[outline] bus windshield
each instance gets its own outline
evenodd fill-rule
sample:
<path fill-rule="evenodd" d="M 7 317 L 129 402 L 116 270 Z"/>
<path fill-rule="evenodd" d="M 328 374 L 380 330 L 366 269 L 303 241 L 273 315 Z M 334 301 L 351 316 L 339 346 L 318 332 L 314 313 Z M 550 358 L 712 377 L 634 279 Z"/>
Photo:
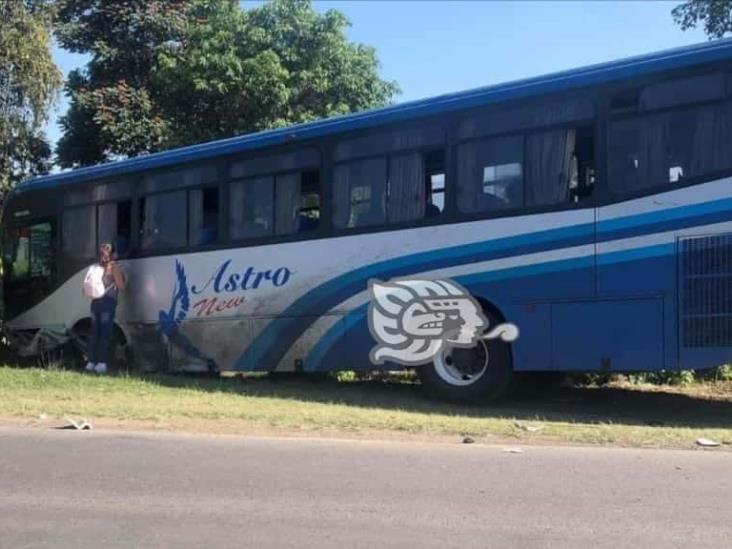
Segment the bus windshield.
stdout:
<path fill-rule="evenodd" d="M 35 278 L 43 278 L 51 276 L 53 264 L 52 243 L 52 222 L 44 222 L 15 228 L 7 235 L 5 249 L 5 271 L 9 281 L 20 281 Z"/>

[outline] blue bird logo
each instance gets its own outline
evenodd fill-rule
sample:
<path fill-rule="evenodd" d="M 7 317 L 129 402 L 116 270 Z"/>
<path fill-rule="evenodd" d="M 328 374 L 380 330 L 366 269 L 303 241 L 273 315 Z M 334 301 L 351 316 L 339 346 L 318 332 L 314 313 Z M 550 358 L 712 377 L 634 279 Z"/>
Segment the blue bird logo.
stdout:
<path fill-rule="evenodd" d="M 176 284 L 174 289 L 170 307 L 168 311 L 159 311 L 160 330 L 165 334 L 170 335 L 185 320 L 188 314 L 190 306 L 190 300 L 185 271 L 183 265 L 176 259 Z"/>

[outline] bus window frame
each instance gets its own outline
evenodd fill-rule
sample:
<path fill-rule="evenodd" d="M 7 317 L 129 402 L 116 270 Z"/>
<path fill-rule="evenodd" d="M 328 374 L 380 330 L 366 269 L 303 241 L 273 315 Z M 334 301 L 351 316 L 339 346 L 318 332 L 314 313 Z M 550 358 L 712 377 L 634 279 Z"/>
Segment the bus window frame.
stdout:
<path fill-rule="evenodd" d="M 143 250 L 140 245 L 140 213 L 141 199 L 147 196 L 175 191 L 171 189 L 149 193 L 142 193 L 137 182 L 153 171 L 165 171 L 166 167 L 135 174 L 133 189 L 133 237 L 132 250 L 128 258 L 155 257 L 238 248 L 244 248 L 333 237 L 329 228 L 331 221 L 329 203 L 330 190 L 327 181 L 328 165 L 325 160 L 329 153 L 326 139 L 314 139 L 302 143 L 290 144 L 258 150 L 253 154 L 246 152 L 225 155 L 206 162 L 217 164 L 218 181 L 184 187 L 178 190 L 191 191 L 218 185 L 220 199 L 223 209 L 219 216 L 219 239 L 215 244 L 177 247 L 155 250 Z M 283 170 L 270 174 L 266 172 L 251 175 L 281 175 L 301 171 L 319 170 L 321 198 L 319 227 L 312 231 L 282 235 L 267 235 L 259 237 L 240 239 L 232 239 L 229 222 L 230 183 L 242 179 L 230 177 L 231 165 L 242 161 L 244 156 L 273 156 L 304 148 L 314 148 L 319 154 L 321 163 L 317 166 L 310 166 L 293 170 Z M 181 166 L 174 166 L 174 172 L 194 165 L 198 163 L 193 161 Z M 188 210 L 189 206 L 187 197 L 186 204 L 186 231 L 188 234 Z"/>
<path fill-rule="evenodd" d="M 429 225 L 442 224 L 441 219 L 446 216 L 448 209 L 448 171 L 447 148 L 440 149 L 433 146 L 425 146 L 416 148 L 402 149 L 388 153 L 365 155 L 351 158 L 333 163 L 333 170 L 338 166 L 380 158 L 386 158 L 386 179 L 384 183 L 387 190 L 390 182 L 391 168 L 391 159 L 396 156 L 415 154 L 420 154 L 423 158 L 430 153 L 440 152 L 444 153 L 445 162 L 445 182 L 444 186 L 445 204 L 443 211 L 438 216 L 421 218 L 403 221 L 389 221 L 389 206 L 388 195 L 385 205 L 385 223 L 358 227 L 333 227 L 334 233 L 347 235 L 364 230 L 370 232 L 375 230 L 396 230 L 400 228 L 414 228 Z M 335 184 L 335 180 L 331 180 L 331 186 Z"/>
<path fill-rule="evenodd" d="M 613 189 L 608 181 L 607 190 L 608 197 L 612 199 L 611 203 L 621 202 L 645 196 L 672 191 L 727 177 L 732 176 L 732 166 L 722 170 L 711 171 L 704 174 L 686 177 L 681 181 L 674 184 L 670 182 L 640 189 L 629 193 L 623 193 Z M 732 95 L 728 95 L 721 99 L 691 103 L 660 109 L 643 111 L 632 113 L 623 113 L 609 116 L 606 137 L 607 168 L 609 177 L 610 164 L 611 126 L 614 121 L 637 120 L 675 112 L 708 106 L 722 105 L 726 104 L 732 107 Z"/>
<path fill-rule="evenodd" d="M 598 115 L 598 103 L 594 96 L 595 116 L 591 119 L 579 119 L 574 121 L 542 126 L 537 126 L 525 129 L 519 129 L 512 131 L 472 137 L 467 139 L 455 140 L 455 160 L 457 164 L 457 150 L 460 145 L 469 144 L 482 141 L 519 136 L 523 137 L 523 149 L 524 167 L 526 155 L 527 136 L 557 130 L 565 130 L 583 127 L 592 127 L 595 168 L 595 179 L 592 193 L 587 197 L 579 202 L 567 201 L 559 204 L 523 205 L 521 207 L 481 212 L 457 212 L 462 221 L 468 222 L 473 221 L 511 217 L 517 217 L 547 213 L 593 208 L 597 206 L 599 184 L 604 174 L 599 166 L 598 146 L 602 138 Z M 457 195 L 458 177 L 457 166 L 453 183 L 455 188 L 453 194 Z M 523 200 L 526 201 L 526 177 L 524 174 L 523 185 Z"/>
<path fill-rule="evenodd" d="M 87 202 L 70 205 L 66 205 L 63 199 L 59 215 L 59 235 L 60 239 L 59 250 L 67 257 L 67 253 L 64 249 L 63 231 L 64 229 L 64 213 L 68 211 L 88 207 L 94 207 L 94 248 L 95 252 L 93 257 L 73 257 L 74 261 L 85 260 L 93 260 L 101 243 L 99 236 L 99 207 L 112 204 L 118 204 L 129 201 L 132 219 L 130 219 L 131 233 L 129 238 L 130 244 L 130 250 L 122 259 L 128 258 L 132 256 L 132 243 L 135 235 L 133 226 L 135 221 L 135 198 L 131 196 L 124 198 Z"/>
<path fill-rule="evenodd" d="M 105 202 L 89 202 L 91 203 L 75 204 L 71 206 L 62 205 L 59 215 L 59 222 L 60 246 L 59 250 L 64 256 L 76 261 L 83 261 L 94 260 L 96 256 L 97 250 L 99 245 L 98 240 L 98 205 Z M 93 210 L 94 224 L 94 252 L 91 257 L 79 256 L 73 256 L 68 253 L 65 248 L 64 233 L 65 228 L 64 218 L 64 214 L 68 211 L 78 210 L 82 208 L 89 208 L 90 206 Z"/>
<path fill-rule="evenodd" d="M 215 243 L 194 246 L 189 244 L 189 224 L 190 192 L 210 188 L 218 188 L 220 205 L 228 202 L 228 193 L 224 196 L 226 186 L 222 184 L 222 177 L 228 166 L 227 162 L 222 158 L 216 158 L 205 162 L 194 161 L 183 164 L 149 170 L 135 174 L 132 187 L 132 209 L 130 253 L 126 257 L 131 259 L 149 257 L 156 257 L 204 251 L 211 251 L 228 248 L 228 225 L 222 222 L 223 215 L 219 215 L 218 239 Z M 186 200 L 185 225 L 186 245 L 156 249 L 143 249 L 141 245 L 142 241 L 141 212 L 142 202 L 146 197 L 177 192 L 185 192 Z M 149 192 L 142 192 L 142 182 L 143 178 L 159 173 L 169 171 L 181 171 L 197 167 L 203 164 L 213 164 L 218 174 L 216 181 L 183 186 L 176 188 L 166 188 Z"/>
<path fill-rule="evenodd" d="M 189 213 L 190 202 L 189 195 L 189 191 L 200 189 L 206 187 L 202 185 L 203 186 L 185 187 L 174 189 L 169 189 L 158 191 L 151 193 L 141 193 L 136 197 L 137 207 L 136 215 L 137 229 L 135 236 L 135 248 L 140 257 L 149 256 L 168 255 L 174 253 L 180 253 L 194 247 L 188 245 L 189 237 L 189 224 L 190 226 Z M 142 248 L 142 234 L 141 217 L 143 212 L 142 207 L 143 200 L 149 197 L 154 197 L 166 194 L 174 194 L 177 193 L 184 193 L 185 199 L 185 225 L 183 230 L 185 235 L 186 245 L 182 246 L 176 246 L 157 249 Z M 198 246 L 195 248 L 204 248 L 208 249 L 208 247 Z"/>
<path fill-rule="evenodd" d="M 226 163 L 226 177 L 220 182 L 226 189 L 227 196 L 226 207 L 223 217 L 227 230 L 227 247 L 253 247 L 281 243 L 324 238 L 331 236 L 328 231 L 332 221 L 328 212 L 327 224 L 324 213 L 325 193 L 326 181 L 324 177 L 324 159 L 323 140 L 300 144 L 261 150 L 258 155 L 252 155 L 251 159 L 274 156 L 290 152 L 309 148 L 317 151 L 319 159 L 318 165 L 308 164 L 304 167 L 270 171 L 253 172 L 245 177 L 231 177 L 231 165 L 246 159 L 241 154 L 230 157 Z M 276 234 L 276 221 L 277 177 L 317 170 L 319 174 L 320 216 L 318 228 L 311 231 L 289 233 L 280 235 Z M 234 238 L 231 234 L 230 218 L 232 205 L 231 200 L 231 184 L 238 182 L 267 176 L 274 178 L 272 187 L 273 199 L 272 233 L 255 237 Z"/>
<path fill-rule="evenodd" d="M 610 189 L 609 172 L 610 124 L 613 120 L 623 117 L 636 117 L 640 115 L 651 115 L 665 111 L 676 110 L 706 104 L 712 104 L 732 101 L 732 86 L 726 90 L 726 95 L 722 98 L 709 101 L 692 102 L 660 109 L 641 111 L 625 109 L 614 113 L 611 107 L 611 102 L 618 94 L 657 83 L 717 72 L 727 72 L 732 79 L 732 61 L 725 60 L 720 62 L 709 63 L 701 66 L 697 65 L 650 75 L 637 76 L 622 82 L 615 82 L 601 86 L 597 93 L 600 109 L 598 115 L 603 124 L 602 141 L 598 143 L 602 156 L 599 184 L 596 177 L 596 207 L 607 206 L 702 184 L 714 180 L 732 176 L 732 169 L 686 178 L 683 183 L 679 184 L 648 188 L 625 194 L 616 194 Z"/>
<path fill-rule="evenodd" d="M 379 153 L 356 154 L 348 158 L 330 162 L 330 175 L 327 185 L 329 192 L 329 214 L 328 221 L 331 237 L 335 237 L 384 232 L 459 222 L 455 217 L 452 205 L 454 190 L 449 182 L 453 179 L 454 170 L 451 169 L 453 152 L 451 144 L 455 130 L 456 112 L 441 115 L 426 117 L 400 124 L 396 123 L 360 130 L 351 131 L 329 137 L 327 144 L 331 154 L 330 159 L 338 143 L 359 137 L 365 137 L 387 133 L 394 129 L 417 129 L 421 126 L 434 124 L 441 125 L 443 129 L 443 146 L 432 144 L 393 150 Z M 336 166 L 353 162 L 382 157 L 387 157 L 387 182 L 389 175 L 389 158 L 394 156 L 418 153 L 423 155 L 440 151 L 444 152 L 445 174 L 445 206 L 440 215 L 407 221 L 388 222 L 388 203 L 386 204 L 385 223 L 359 227 L 336 227 L 333 223 L 334 206 L 333 201 L 334 173 Z"/>
<path fill-rule="evenodd" d="M 639 86 L 717 71 L 732 72 L 732 63 L 725 61 L 646 75 L 618 82 L 595 84 L 587 88 L 547 94 L 540 97 L 524 98 L 493 104 L 467 108 L 399 123 L 392 123 L 289 143 L 289 136 L 280 144 L 247 151 L 226 154 L 215 158 L 141 171 L 125 176 L 130 179 L 132 192 L 132 247 L 129 257 L 160 256 L 239 247 L 243 248 L 344 236 L 396 231 L 414 228 L 533 215 L 599 207 L 671 190 L 657 187 L 622 196 L 612 195 L 608 183 L 608 167 L 609 123 L 620 115 L 610 111 L 610 102 L 617 93 Z M 525 206 L 504 210 L 469 213 L 459 212 L 457 206 L 457 149 L 460 144 L 482 139 L 520 134 L 525 136 L 537 132 L 582 127 L 593 127 L 595 176 L 592 193 L 579 202 L 568 201 L 561 204 Z M 434 145 L 418 146 L 375 154 L 354 155 L 345 160 L 333 161 L 333 152 L 338 142 L 360 136 L 387 132 L 401 125 L 418 126 L 432 123 L 441 124 L 444 130 L 443 150 L 445 157 L 445 207 L 441 215 L 422 219 L 351 228 L 336 228 L 333 224 L 333 173 L 336 165 L 354 160 L 416 152 L 423 154 L 437 149 Z M 320 164 L 306 169 L 318 169 L 320 184 L 320 226 L 312 231 L 282 235 L 273 234 L 255 238 L 231 239 L 229 227 L 230 182 L 240 179 L 230 177 L 230 166 L 246 157 L 273 156 L 305 147 L 319 151 Z M 155 251 L 141 250 L 139 246 L 139 216 L 140 198 L 157 193 L 141 193 L 139 183 L 142 178 L 158 171 L 176 171 L 194 167 L 202 163 L 212 163 L 218 166 L 218 184 L 221 202 L 219 239 L 216 243 L 203 246 L 188 246 Z M 457 137 L 459 124 L 469 117 L 481 113 L 529 104 L 539 105 L 564 100 L 587 94 L 594 106 L 594 116 L 556 124 L 532 126 L 461 139 Z M 709 180 L 732 174 L 726 171 L 685 179 L 683 184 L 674 184 L 673 189 L 696 185 Z M 305 170 L 305 168 L 262 173 L 274 176 Z M 184 187 L 189 190 L 211 187 L 210 183 Z M 702 103 L 715 103 L 728 100 L 732 95 L 728 89 L 726 98 Z M 60 249 L 61 227 L 57 233 Z M 188 234 L 188 218 L 186 214 L 186 234 Z M 661 108 L 648 113 L 662 112 Z M 637 113 L 623 113 L 631 117 Z M 697 105 L 701 103 L 690 103 L 684 106 Z"/>

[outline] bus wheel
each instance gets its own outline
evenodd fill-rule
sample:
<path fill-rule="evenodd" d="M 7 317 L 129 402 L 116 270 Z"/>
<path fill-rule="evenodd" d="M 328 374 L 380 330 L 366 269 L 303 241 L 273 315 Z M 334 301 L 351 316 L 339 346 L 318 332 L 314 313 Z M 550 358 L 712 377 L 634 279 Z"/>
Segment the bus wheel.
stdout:
<path fill-rule="evenodd" d="M 433 362 L 416 368 L 423 387 L 428 396 L 457 403 L 482 402 L 498 399 L 507 392 L 511 384 L 513 373 L 510 344 L 498 339 L 488 340 L 480 340 L 473 348 L 445 348 L 434 358 Z M 490 325 L 495 325 L 492 320 Z"/>

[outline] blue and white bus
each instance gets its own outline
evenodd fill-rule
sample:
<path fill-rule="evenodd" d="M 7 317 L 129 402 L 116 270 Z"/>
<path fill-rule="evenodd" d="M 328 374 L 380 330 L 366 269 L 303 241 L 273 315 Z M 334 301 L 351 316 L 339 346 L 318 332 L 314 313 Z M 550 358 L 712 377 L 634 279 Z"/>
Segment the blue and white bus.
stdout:
<path fill-rule="evenodd" d="M 119 304 L 115 342 L 118 355 L 140 369 L 244 371 L 312 371 L 399 368 L 403 365 L 386 359 L 376 366 L 370 354 L 376 342 L 369 326 L 370 282 L 406 279 L 453 281 L 442 288 L 466 289 L 489 324 L 512 323 L 521 333 L 516 340 L 480 340 L 471 348 L 444 346 L 435 356 L 416 367 L 427 390 L 452 400 L 465 400 L 500 396 L 515 371 L 592 371 L 615 372 L 709 368 L 732 360 L 732 41 L 722 40 L 300 125 L 222 140 L 24 181 L 8 196 L 3 210 L 4 332 L 20 353 L 33 354 L 84 338 L 89 326 L 88 302 L 81 295 L 81 280 L 101 241 L 114 241 L 131 286 Z"/>

